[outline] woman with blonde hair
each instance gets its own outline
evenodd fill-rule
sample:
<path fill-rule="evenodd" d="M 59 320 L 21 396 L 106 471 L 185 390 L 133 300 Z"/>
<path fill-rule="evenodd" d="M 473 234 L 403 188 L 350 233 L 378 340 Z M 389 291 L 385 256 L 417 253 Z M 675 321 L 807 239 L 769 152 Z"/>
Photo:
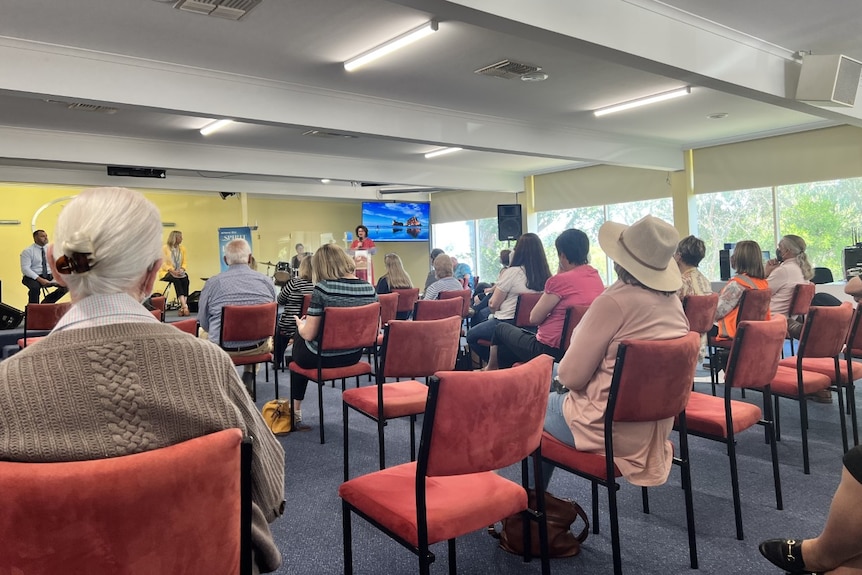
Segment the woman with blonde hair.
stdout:
<path fill-rule="evenodd" d="M 324 368 L 345 367 L 357 363 L 362 355 L 362 348 L 320 353 L 316 339 L 322 324 L 321 319 L 327 307 L 357 307 L 377 301 L 377 295 L 372 285 L 356 276 L 354 261 L 343 249 L 334 244 L 325 244 L 315 252 L 312 258 L 313 278 L 315 282 L 309 307 L 303 319 L 294 314 L 293 319 L 297 327 L 292 354 L 292 361 L 306 369 L 316 368 L 319 354 Z M 295 417 L 295 430 L 306 431 L 311 428 L 302 422 L 301 402 L 304 398 L 309 378 L 291 371 L 291 396 Z"/>
<path fill-rule="evenodd" d="M 165 281 L 173 285 L 181 307 L 178 316 L 189 316 L 189 309 L 187 303 L 187 297 L 189 293 L 189 280 L 186 268 L 186 248 L 182 246 L 183 236 L 181 231 L 174 230 L 170 233 L 166 243 L 162 249 L 163 264 L 160 271 L 161 281 Z"/>
<path fill-rule="evenodd" d="M 314 287 L 311 256 L 304 256 L 299 260 L 297 276 L 289 280 L 282 288 L 277 297 L 278 304 L 285 306 L 278 322 L 275 340 L 275 356 L 279 365 L 283 362 L 285 352 L 290 341 L 295 336 L 296 328 L 295 317 L 301 313 L 303 303 L 305 295 L 312 293 Z"/>
<path fill-rule="evenodd" d="M 384 261 L 386 272 L 378 281 L 376 289 L 378 294 L 385 294 L 390 293 L 394 289 L 409 289 L 413 287 L 412 279 L 405 270 L 401 258 L 395 253 L 385 254 Z"/>

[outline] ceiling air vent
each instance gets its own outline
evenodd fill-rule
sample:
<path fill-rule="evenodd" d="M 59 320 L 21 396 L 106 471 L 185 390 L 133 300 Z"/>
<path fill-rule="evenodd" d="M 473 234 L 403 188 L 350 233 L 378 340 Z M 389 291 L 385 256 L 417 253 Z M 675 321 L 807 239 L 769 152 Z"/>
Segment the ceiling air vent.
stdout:
<path fill-rule="evenodd" d="M 517 79 L 526 74 L 531 74 L 539 71 L 543 68 L 536 66 L 517 62 L 509 60 L 503 60 L 494 64 L 475 70 L 474 73 L 482 75 L 506 79 Z"/>
<path fill-rule="evenodd" d="M 77 102 L 69 102 L 49 99 L 45 102 L 52 104 L 61 105 L 70 110 L 75 110 L 93 112 L 112 115 L 117 113 L 118 109 L 113 107 Z"/>
<path fill-rule="evenodd" d="M 257 6 L 263 0 L 178 0 L 174 6 L 174 8 L 181 10 L 203 15 L 207 15 L 232 20 L 238 20 L 245 16 L 251 9 Z"/>

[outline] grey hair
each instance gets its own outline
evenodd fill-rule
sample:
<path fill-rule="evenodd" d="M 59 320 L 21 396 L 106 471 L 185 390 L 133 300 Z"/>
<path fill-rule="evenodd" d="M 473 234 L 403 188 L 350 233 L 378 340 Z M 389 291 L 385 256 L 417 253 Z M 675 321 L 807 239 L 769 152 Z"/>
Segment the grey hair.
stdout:
<path fill-rule="evenodd" d="M 247 264 L 249 261 L 249 257 L 251 254 L 251 247 L 245 239 L 237 238 L 227 243 L 224 249 L 224 254 L 225 260 L 228 265 L 241 264 Z"/>
<path fill-rule="evenodd" d="M 124 188 L 94 188 L 84 190 L 61 210 L 54 233 L 53 256 L 56 259 L 64 255 L 71 258 L 75 253 L 88 254 L 91 270 L 81 273 L 72 273 L 61 276 L 75 298 L 101 294 L 127 293 L 140 300 L 149 295 L 142 293 L 142 279 L 162 257 L 162 228 L 160 214 L 156 206 L 138 192 Z"/>
<path fill-rule="evenodd" d="M 814 274 L 812 266 L 808 259 L 806 251 L 807 245 L 803 238 L 797 235 L 788 234 L 782 237 L 779 243 L 786 249 L 792 253 L 798 264 L 805 280 L 810 280 Z"/>

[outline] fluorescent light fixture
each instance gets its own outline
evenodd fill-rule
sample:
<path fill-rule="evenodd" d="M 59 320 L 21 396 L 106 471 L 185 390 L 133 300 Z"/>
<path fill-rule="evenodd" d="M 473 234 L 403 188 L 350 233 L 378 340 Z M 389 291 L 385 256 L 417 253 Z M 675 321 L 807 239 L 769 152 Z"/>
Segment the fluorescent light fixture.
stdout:
<path fill-rule="evenodd" d="M 430 159 L 436 157 L 460 151 L 463 149 L 459 147 L 450 147 L 448 148 L 443 148 L 430 152 L 429 152 L 424 155 L 426 159 Z"/>
<path fill-rule="evenodd" d="M 222 119 L 211 122 L 199 130 L 202 135 L 206 136 L 232 123 L 234 121 L 230 119 Z"/>
<path fill-rule="evenodd" d="M 330 183 L 331 180 L 327 178 L 322 178 L 324 179 L 320 179 L 320 181 L 322 184 L 326 184 Z"/>
<path fill-rule="evenodd" d="M 433 20 L 421 26 L 386 42 L 356 57 L 350 59 L 344 62 L 344 67 L 346 71 L 352 71 L 368 63 L 408 45 L 438 30 L 438 23 Z"/>
<path fill-rule="evenodd" d="M 659 102 L 687 95 L 691 93 L 691 88 L 687 86 L 680 89 L 653 95 L 606 107 L 595 110 L 593 114 L 597 117 L 634 108 Z"/>

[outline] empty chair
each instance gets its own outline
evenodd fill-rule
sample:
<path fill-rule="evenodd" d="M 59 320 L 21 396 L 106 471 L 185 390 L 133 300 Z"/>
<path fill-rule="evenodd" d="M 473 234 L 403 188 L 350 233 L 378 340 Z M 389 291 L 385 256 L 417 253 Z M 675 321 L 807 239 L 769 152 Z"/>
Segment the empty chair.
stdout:
<path fill-rule="evenodd" d="M 623 475 L 614 461 L 613 427 L 616 422 L 647 422 L 679 417 L 680 443 L 679 456 L 673 458 L 673 463 L 681 467 L 688 532 L 690 561 L 692 569 L 697 568 L 697 556 L 686 428 L 685 407 L 691 392 L 691 383 L 697 359 L 699 335 L 690 331 L 686 336 L 677 339 L 648 341 L 624 340 L 619 346 L 604 418 L 604 454 L 580 451 L 560 441 L 546 431 L 542 437 L 542 459 L 559 468 L 588 479 L 592 484 L 593 530 L 599 533 L 598 496 L 598 485 L 605 486 L 608 494 L 614 573 L 618 575 L 622 572 L 616 491 L 620 488 L 615 479 Z M 647 489 L 642 488 L 644 513 L 649 511 Z"/>
<path fill-rule="evenodd" d="M 396 293 L 399 295 L 396 319 L 403 320 L 409 319 L 412 314 L 415 302 L 419 300 L 419 288 L 397 288 L 392 289 L 392 293 Z"/>
<path fill-rule="evenodd" d="M 169 323 L 171 324 L 168 324 L 186 333 L 196 336 L 198 335 L 199 327 L 199 323 L 197 319 L 193 318 Z"/>
<path fill-rule="evenodd" d="M 543 355 L 519 367 L 491 372 L 440 372 L 431 379 L 418 460 L 364 475 L 343 483 L 339 488 L 342 505 L 344 547 L 344 574 L 353 574 L 352 515 L 357 514 L 418 556 L 420 573 L 428 574 L 435 557 L 429 546 L 448 540 L 449 574 L 457 573 L 455 538 L 480 529 L 528 508 L 526 458 L 534 453 L 534 471 L 541 480 L 540 449 L 543 421 L 548 399 L 548 382 L 551 376 L 552 358 Z M 518 485 L 494 472 L 522 461 L 522 484 Z M 546 522 L 539 520 L 543 575 L 549 575 Z M 537 495 L 537 512 L 544 513 L 544 492 Z"/>
<path fill-rule="evenodd" d="M 803 316 L 807 314 L 810 308 L 815 292 L 815 285 L 812 283 L 796 284 L 792 297 L 788 315 L 795 321 L 798 316 Z M 792 356 L 795 353 L 794 346 L 794 338 L 788 332 L 788 339 L 790 343 L 790 350 Z"/>
<path fill-rule="evenodd" d="M 698 363 L 706 356 L 707 334 L 713 326 L 718 302 L 718 294 L 713 293 L 705 295 L 688 295 L 683 298 L 683 308 L 689 323 L 690 330 L 701 334 L 701 350 L 698 357 Z"/>
<path fill-rule="evenodd" d="M 413 320 L 418 321 L 440 319 L 455 316 L 461 317 L 461 312 L 462 304 L 460 299 L 451 299 L 425 300 L 417 300 L 414 306 Z"/>
<path fill-rule="evenodd" d="M 839 356 L 845 344 L 854 312 L 850 303 L 846 302 L 839 307 L 831 307 L 812 306 L 804 324 L 797 355 L 781 360 L 778 370 L 771 384 L 775 407 L 776 435 L 780 440 L 781 435 L 779 398 L 796 400 L 799 404 L 804 474 L 810 474 L 808 443 L 808 416 L 806 396 L 828 388 L 841 379 Z M 805 369 L 804 361 L 811 358 L 828 358 L 832 364 L 831 376 Z M 843 405 L 843 396 L 839 393 L 839 412 L 844 448 L 847 451 L 846 423 Z"/>
<path fill-rule="evenodd" d="M 724 398 L 696 392 L 692 393 L 686 407 L 686 417 L 688 433 L 726 444 L 729 457 L 737 539 L 744 539 L 736 451 L 736 434 L 757 425 L 765 426 L 771 451 L 776 506 L 780 511 L 783 507 L 777 451 L 775 439 L 770 384 L 777 370 L 786 329 L 786 319 L 781 314 L 769 321 L 757 322 L 741 322 L 731 349 L 725 376 Z M 762 392 L 763 409 L 751 403 L 731 399 L 731 388 L 753 389 Z"/>
<path fill-rule="evenodd" d="M 291 373 L 296 373 L 318 384 L 318 393 L 320 444 L 325 443 L 323 398 L 322 391 L 324 382 L 332 380 L 342 380 L 342 392 L 346 378 L 356 377 L 357 385 L 359 376 L 374 373 L 374 369 L 370 363 L 359 360 L 354 364 L 342 367 L 323 367 L 323 356 L 331 352 L 361 349 L 376 346 L 380 314 L 380 303 L 374 302 L 362 306 L 346 307 L 325 306 L 321 319 L 321 325 L 316 338 L 318 353 L 314 354 L 316 358 L 316 368 L 303 368 L 296 361 L 292 361 L 288 366 Z M 294 428 L 294 411 L 291 409 L 291 428 Z M 291 398 L 296 399 L 292 388 Z"/>
<path fill-rule="evenodd" d="M 438 294 L 438 299 L 441 300 L 453 298 L 461 298 L 461 303 L 460 314 L 462 318 L 466 318 L 468 314 L 472 297 L 472 292 L 469 288 L 464 290 L 454 291 L 443 291 Z"/>
<path fill-rule="evenodd" d="M 226 349 L 223 342 L 263 341 L 274 336 L 277 317 L 277 303 L 272 302 L 263 304 L 230 306 L 222 306 L 219 346 L 228 351 L 243 351 Z M 240 355 L 232 354 L 231 359 L 235 366 L 256 365 L 260 363 L 273 363 L 275 398 L 278 399 L 278 374 L 275 368 L 275 355 L 270 351 L 253 355 Z M 250 394 L 254 400 L 256 396 L 256 380 Z"/>
<path fill-rule="evenodd" d="M 6 499 L 0 518 L 0 564 L 5 572 L 45 575 L 60 573 L 85 573 L 89 575 L 113 575 L 117 573 L 166 573 L 248 574 L 252 573 L 251 530 L 251 441 L 244 441 L 240 429 L 228 429 L 162 448 L 124 456 L 82 461 L 47 463 L 0 462 L 0 489 Z"/>
<path fill-rule="evenodd" d="M 344 479 L 348 479 L 349 448 L 348 443 L 348 407 L 377 422 L 380 470 L 385 467 L 385 453 L 384 430 L 388 419 L 410 416 L 411 460 L 415 459 L 415 416 L 424 412 L 428 389 L 426 385 L 413 378 L 428 377 L 439 371 L 450 371 L 454 368 L 459 346 L 460 320 L 456 315 L 445 319 L 425 321 L 392 321 L 385 328 L 376 386 L 348 389 L 342 393 L 344 428 Z M 392 378 L 411 378 L 407 381 L 385 382 Z"/>
<path fill-rule="evenodd" d="M 31 303 L 26 306 L 25 310 L 24 331 L 23 338 L 18 340 L 18 346 L 22 349 L 26 347 L 30 343 L 40 338 L 34 338 L 30 332 L 46 332 L 52 330 L 57 324 L 62 317 L 68 311 L 72 304 L 69 302 L 61 303 Z"/>

